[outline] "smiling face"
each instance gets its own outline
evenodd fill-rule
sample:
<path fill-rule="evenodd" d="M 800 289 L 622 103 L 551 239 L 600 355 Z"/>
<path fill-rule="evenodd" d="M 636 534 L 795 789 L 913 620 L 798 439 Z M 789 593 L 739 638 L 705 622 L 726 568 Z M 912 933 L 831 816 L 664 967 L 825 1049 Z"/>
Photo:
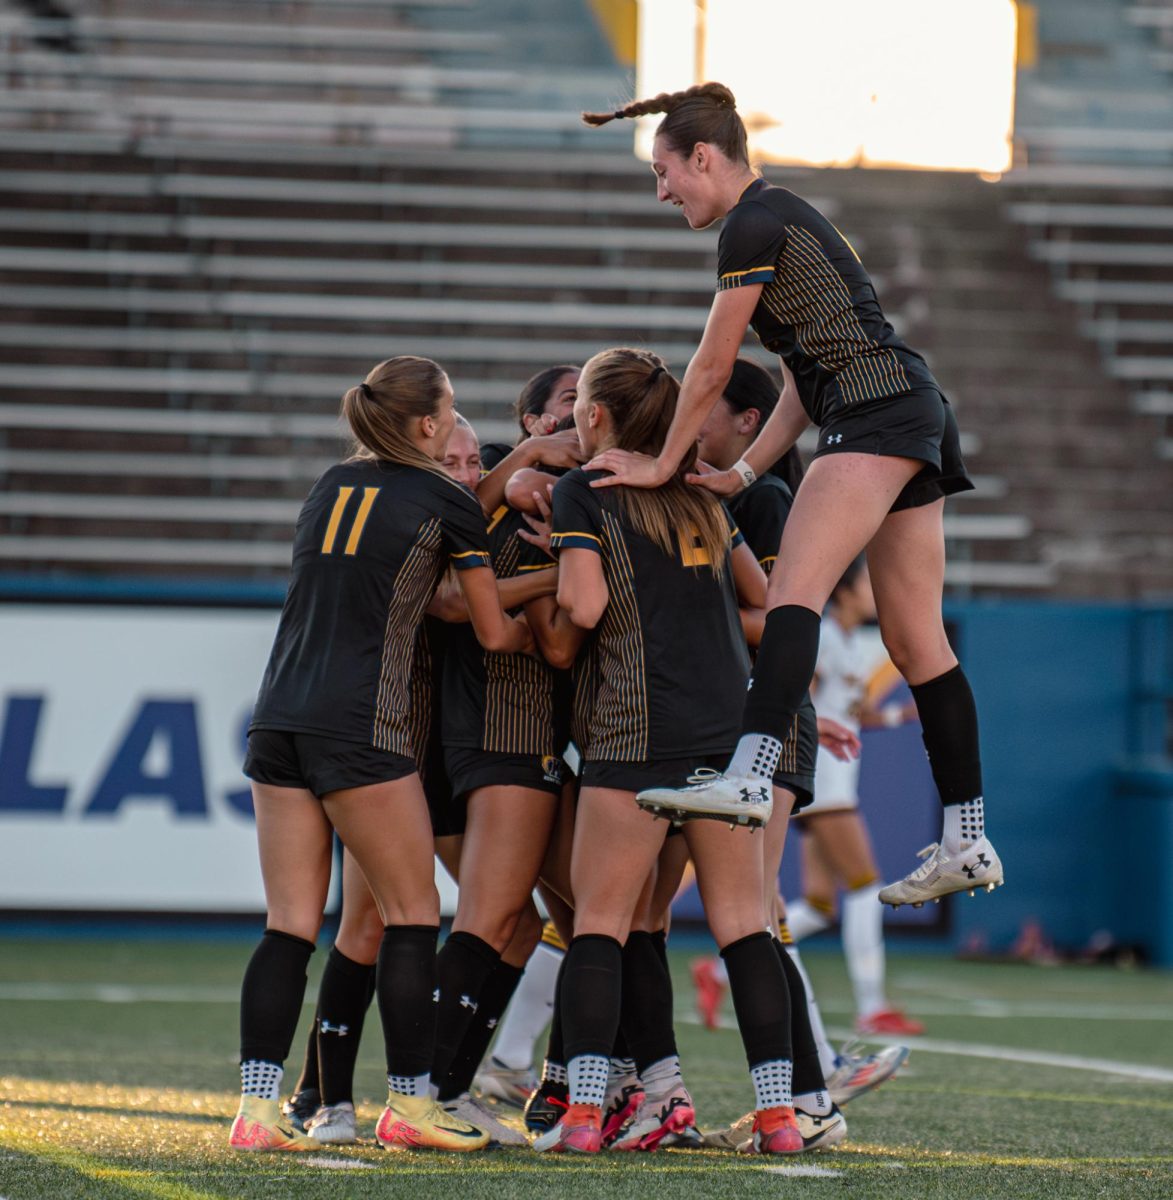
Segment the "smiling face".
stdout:
<path fill-rule="evenodd" d="M 459 482 L 474 490 L 479 482 L 481 475 L 481 460 L 478 440 L 475 432 L 471 427 L 464 424 L 456 424 L 449 439 L 441 464 L 447 473 Z"/>
<path fill-rule="evenodd" d="M 713 169 L 720 154 L 705 143 L 698 143 L 686 157 L 673 150 L 664 136 L 660 135 L 654 139 L 651 166 L 657 180 L 657 200 L 678 206 L 692 229 L 703 229 L 725 215 L 729 206 L 721 194 L 718 177 L 722 172 Z"/>

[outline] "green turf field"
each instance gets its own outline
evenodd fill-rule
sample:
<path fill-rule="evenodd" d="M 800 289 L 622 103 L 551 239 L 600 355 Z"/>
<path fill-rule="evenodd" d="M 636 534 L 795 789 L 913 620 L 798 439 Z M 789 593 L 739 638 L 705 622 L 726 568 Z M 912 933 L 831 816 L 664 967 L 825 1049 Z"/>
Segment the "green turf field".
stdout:
<path fill-rule="evenodd" d="M 251 946 L 246 943 L 0 939 L 0 1200 L 302 1198 L 444 1197 L 448 1200 L 575 1200 L 579 1197 L 892 1197 L 962 1197 L 973 1200 L 1013 1197 L 1173 1197 L 1173 977 L 1103 968 L 1051 968 L 965 964 L 931 956 L 890 957 L 893 996 L 925 1020 L 929 1030 L 898 1080 L 849 1106 L 850 1141 L 835 1150 L 775 1162 L 714 1152 L 669 1151 L 651 1155 L 602 1155 L 595 1159 L 543 1158 L 528 1151 L 391 1157 L 372 1142 L 380 1097 L 380 1038 L 372 1020 L 359 1074 L 360 1115 L 370 1139 L 359 1147 L 311 1156 L 236 1156 L 226 1150 L 227 1125 L 235 1109 L 236 993 Z M 707 1032 L 693 1023 L 685 954 L 676 954 L 680 1047 L 703 1128 L 736 1118 L 750 1106 L 751 1094 L 736 1031 Z M 846 1031 L 848 986 L 836 955 L 814 951 L 807 956 L 829 1026 Z"/>

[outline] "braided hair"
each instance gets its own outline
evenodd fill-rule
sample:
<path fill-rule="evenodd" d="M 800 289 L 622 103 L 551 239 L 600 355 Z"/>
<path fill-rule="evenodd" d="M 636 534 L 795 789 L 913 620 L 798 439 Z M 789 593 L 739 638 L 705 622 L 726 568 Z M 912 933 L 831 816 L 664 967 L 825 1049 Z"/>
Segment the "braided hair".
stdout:
<path fill-rule="evenodd" d="M 681 156 L 690 155 L 695 144 L 704 142 L 715 146 L 732 162 L 749 165 L 748 141 L 745 126 L 737 112 L 735 97 L 729 88 L 718 82 L 705 82 L 674 93 L 661 93 L 649 99 L 634 101 L 610 113 L 582 113 L 582 120 L 590 126 L 598 127 L 617 119 L 635 118 L 656 113 L 666 114 L 657 131 L 657 136 L 664 137 L 670 150 Z"/>

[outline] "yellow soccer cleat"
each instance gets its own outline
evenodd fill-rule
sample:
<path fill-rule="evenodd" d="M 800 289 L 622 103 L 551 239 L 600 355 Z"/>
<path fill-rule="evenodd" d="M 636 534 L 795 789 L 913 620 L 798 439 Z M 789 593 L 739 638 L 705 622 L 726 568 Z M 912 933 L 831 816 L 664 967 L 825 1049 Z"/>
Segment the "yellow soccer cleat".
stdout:
<path fill-rule="evenodd" d="M 242 1095 L 238 1112 L 231 1129 L 229 1143 L 232 1149 L 255 1152 L 266 1151 L 285 1151 L 304 1152 L 320 1150 L 324 1144 L 296 1131 L 287 1116 L 282 1113 L 279 1102 L 249 1095 Z"/>
<path fill-rule="evenodd" d="M 380 1145 L 389 1150 L 431 1149 L 460 1152 L 479 1150 L 488 1145 L 490 1138 L 487 1132 L 447 1111 L 429 1096 L 409 1096 L 389 1091 L 387 1105 L 376 1126 L 376 1137 Z"/>

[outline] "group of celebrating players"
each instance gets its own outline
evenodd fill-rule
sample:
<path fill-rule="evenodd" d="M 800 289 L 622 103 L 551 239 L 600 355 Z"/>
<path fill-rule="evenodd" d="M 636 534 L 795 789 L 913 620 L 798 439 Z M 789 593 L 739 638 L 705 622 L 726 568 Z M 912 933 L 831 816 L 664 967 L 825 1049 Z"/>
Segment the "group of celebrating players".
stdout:
<path fill-rule="evenodd" d="M 466 1151 L 527 1140 L 470 1095 L 472 1082 L 542 930 L 533 890 L 538 888 L 565 944 L 543 1077 L 526 1107 L 535 1150 L 586 1152 L 702 1144 L 676 1048 L 666 945 L 671 900 L 691 860 L 744 1043 L 754 1094 L 753 1112 L 715 1142 L 769 1154 L 793 1154 L 843 1139 L 841 1103 L 899 1065 L 894 1052 L 837 1078 L 775 892 L 788 818 L 813 800 L 816 746 L 847 759 L 859 749 L 853 731 L 816 717 L 809 697 L 823 607 L 865 548 L 884 645 L 910 685 L 944 812 L 944 834 L 910 875 L 877 894 L 894 906 L 1000 884 L 1003 869 L 984 833 L 976 709 L 941 622 L 943 497 L 969 487 L 950 410 L 922 358 L 897 339 L 850 244 L 807 203 L 755 175 L 731 93 L 716 83 L 586 117 L 591 123 L 664 111 L 652 154 L 659 199 L 679 205 L 693 229 L 723 218 L 716 296 L 703 339 L 681 382 L 648 349 L 605 349 L 578 368 L 555 366 L 530 382 L 519 403 L 522 440 L 485 473 L 444 371 L 430 360 L 402 355 L 379 364 L 341 402 L 356 449 L 315 483 L 296 525 L 291 582 L 250 727 L 245 772 L 251 779 L 269 919 L 245 974 L 241 1005 L 241 1103 L 229 1144 L 244 1150 L 307 1150 L 354 1137 L 352 1085 L 359 1031 L 375 996 L 386 1045 L 388 1097 L 375 1137 L 386 1148 Z M 306 1068 L 285 1113 L 278 1100 L 329 887 L 335 832 L 344 846 L 342 921 L 323 976 Z M 736 356 L 747 326 L 785 363 L 781 394 L 763 369 Z M 457 913 L 440 950 L 435 855 L 460 883 Z M 810 421 L 821 427 L 816 455 L 799 488 L 794 442 Z"/>

